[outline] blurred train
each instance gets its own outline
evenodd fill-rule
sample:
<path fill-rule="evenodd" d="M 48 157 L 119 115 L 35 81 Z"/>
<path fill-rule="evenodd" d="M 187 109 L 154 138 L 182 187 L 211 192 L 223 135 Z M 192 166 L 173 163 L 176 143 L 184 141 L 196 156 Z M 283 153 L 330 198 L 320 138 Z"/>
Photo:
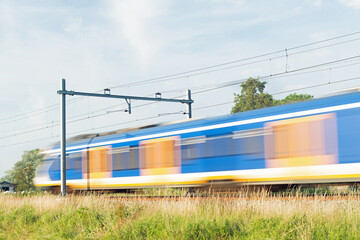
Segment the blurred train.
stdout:
<path fill-rule="evenodd" d="M 360 181 L 360 93 L 358 89 L 342 94 L 301 102 L 244 112 L 227 116 L 206 119 L 190 120 L 176 123 L 155 125 L 100 134 L 84 135 L 67 141 L 67 187 L 74 190 L 125 189 L 166 186 L 179 186 L 190 187 L 221 183 L 236 185 L 271 185 L 321 183 L 352 183 Z M 58 143 L 52 149 L 45 151 L 46 157 L 39 165 L 34 182 L 36 186 L 57 188 L 60 184 L 60 151 Z"/>

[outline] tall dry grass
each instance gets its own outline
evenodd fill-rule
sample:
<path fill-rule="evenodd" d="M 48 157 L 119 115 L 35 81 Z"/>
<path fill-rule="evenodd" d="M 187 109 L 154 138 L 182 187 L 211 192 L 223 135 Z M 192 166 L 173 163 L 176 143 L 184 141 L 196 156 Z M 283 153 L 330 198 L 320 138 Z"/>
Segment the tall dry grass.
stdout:
<path fill-rule="evenodd" d="M 208 198 L 198 197 L 193 198 L 181 197 L 171 201 L 164 199 L 151 200 L 116 198 L 110 198 L 106 195 L 94 195 L 82 196 L 70 195 L 64 198 L 45 194 L 31 196 L 9 195 L 0 194 L 0 239 L 360 239 L 360 202 L 356 194 L 340 195 L 329 200 L 323 195 L 315 195 L 310 198 L 299 192 L 291 195 L 280 196 L 264 191 L 257 192 L 243 192 L 223 198 L 215 194 Z"/>

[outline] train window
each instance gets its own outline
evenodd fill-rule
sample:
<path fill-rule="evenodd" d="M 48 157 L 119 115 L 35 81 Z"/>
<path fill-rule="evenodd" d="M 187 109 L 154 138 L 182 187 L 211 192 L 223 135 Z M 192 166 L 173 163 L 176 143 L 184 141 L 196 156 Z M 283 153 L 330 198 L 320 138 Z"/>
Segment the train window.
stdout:
<path fill-rule="evenodd" d="M 73 169 L 73 162 L 70 158 L 69 154 L 66 154 L 66 170 Z M 58 158 L 55 160 L 54 165 L 54 170 L 61 170 L 61 155 L 58 155 Z"/>
<path fill-rule="evenodd" d="M 77 152 L 75 153 L 71 153 L 70 156 L 70 169 L 81 169 L 82 159 L 82 154 L 81 152 Z"/>
<path fill-rule="evenodd" d="M 113 156 L 114 166 L 114 170 L 119 170 L 128 169 L 130 166 L 130 158 L 129 147 L 124 147 L 115 148 L 112 150 Z"/>
<path fill-rule="evenodd" d="M 138 157 L 139 153 L 139 148 L 135 146 L 130 146 L 132 147 L 125 146 L 127 147 L 122 147 L 116 148 L 112 150 L 113 158 L 113 162 L 114 170 L 134 169 L 139 168 L 139 164 Z"/>
<path fill-rule="evenodd" d="M 133 146 L 131 146 L 130 149 L 130 167 L 128 168 L 132 169 L 136 169 L 139 168 L 139 147 Z"/>
<path fill-rule="evenodd" d="M 325 148 L 325 155 L 336 155 L 337 153 L 337 138 L 336 131 L 333 130 L 337 128 L 336 125 L 336 121 L 334 118 L 330 119 L 332 118 L 328 119 L 325 119 L 324 122 L 324 135 L 325 143 L 324 143 L 326 147 Z"/>
<path fill-rule="evenodd" d="M 59 171 L 60 169 L 60 160 L 61 156 L 59 154 L 55 159 L 54 157 L 53 168 L 54 171 Z"/>
<path fill-rule="evenodd" d="M 70 159 L 69 154 L 66 154 L 66 170 L 72 169 L 72 167 L 71 164 L 72 166 Z M 60 160 L 61 162 L 61 157 Z"/>
<path fill-rule="evenodd" d="M 238 155 L 241 154 L 257 154 L 263 152 L 262 136 L 264 135 L 264 132 L 262 128 L 258 128 L 256 129 L 252 129 L 237 131 L 233 132 L 233 140 L 231 152 Z"/>
<path fill-rule="evenodd" d="M 189 138 L 182 140 L 182 156 L 183 160 L 190 160 L 202 157 L 204 157 L 204 147 L 206 140 L 204 136 L 199 136 L 201 137 L 195 137 Z"/>
<path fill-rule="evenodd" d="M 263 138 L 259 136 L 255 137 L 249 137 L 244 139 L 244 144 L 243 153 L 246 154 L 258 154 L 263 152 Z"/>
<path fill-rule="evenodd" d="M 207 137 L 206 146 L 206 157 L 214 157 L 225 156 L 231 154 L 230 150 L 231 148 L 231 142 L 232 140 L 231 135 L 221 135 L 219 136 Z"/>
<path fill-rule="evenodd" d="M 66 155 L 66 168 L 67 170 L 74 169 L 81 169 L 82 161 L 82 157 L 81 152 L 77 152 L 75 153 L 71 153 Z M 57 158 L 54 159 L 53 168 L 54 171 L 57 171 L 61 169 L 61 155 L 58 155 Z"/>
<path fill-rule="evenodd" d="M 184 160 L 186 160 L 195 159 L 197 155 L 197 146 L 193 144 L 189 145 L 186 145 L 182 147 L 182 155 Z"/>

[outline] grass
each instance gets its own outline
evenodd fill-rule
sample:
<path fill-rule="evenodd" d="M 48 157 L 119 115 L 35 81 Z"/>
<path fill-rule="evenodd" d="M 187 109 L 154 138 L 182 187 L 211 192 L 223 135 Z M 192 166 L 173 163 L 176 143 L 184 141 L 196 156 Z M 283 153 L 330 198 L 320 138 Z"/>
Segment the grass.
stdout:
<path fill-rule="evenodd" d="M 252 194 L 248 193 L 226 199 L 216 197 L 192 199 L 181 197 L 176 201 L 159 200 L 133 201 L 122 199 L 112 199 L 105 195 L 96 195 L 80 196 L 70 195 L 64 198 L 46 194 L 38 194 L 26 196 L 0 194 L 0 239 L 360 239 L 360 201 L 356 195 L 339 196 L 336 200 L 325 200 L 322 195 L 317 195 L 312 199 L 305 198 L 301 193 L 295 194 L 296 198 L 285 200 L 266 192 L 258 192 Z"/>

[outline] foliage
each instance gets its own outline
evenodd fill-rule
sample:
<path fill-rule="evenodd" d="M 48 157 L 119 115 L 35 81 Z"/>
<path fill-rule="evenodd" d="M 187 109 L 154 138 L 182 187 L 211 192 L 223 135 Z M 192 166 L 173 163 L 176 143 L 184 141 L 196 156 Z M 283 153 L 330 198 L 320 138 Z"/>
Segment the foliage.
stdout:
<path fill-rule="evenodd" d="M 348 196 L 338 195 L 338 200 L 326 200 L 325 195 L 316 195 L 312 201 L 308 197 L 299 195 L 293 201 L 281 200 L 278 195 L 272 198 L 267 195 L 258 195 L 250 200 L 242 197 L 225 199 L 216 197 L 207 199 L 196 199 L 180 198 L 176 201 L 160 200 L 156 201 L 142 200 L 129 201 L 126 197 L 117 201 L 106 196 L 70 196 L 60 199 L 56 196 L 47 195 L 33 196 L 0 195 L 0 239 L 358 239 L 360 232 L 359 218 L 360 214 L 360 203 L 358 194 Z"/>
<path fill-rule="evenodd" d="M 33 179 L 35 176 L 35 172 L 37 167 L 40 162 L 44 157 L 43 154 L 40 154 L 40 149 L 36 149 L 29 151 L 25 151 L 22 156 L 22 160 L 15 163 L 14 168 L 6 172 L 7 174 L 2 180 L 8 181 L 8 182 L 17 184 L 17 191 L 27 191 L 34 190 Z"/>
<path fill-rule="evenodd" d="M 308 100 L 313 98 L 314 97 L 308 94 L 299 94 L 293 93 L 291 94 L 290 94 L 283 99 L 278 100 L 274 100 L 273 104 L 274 106 L 279 105 L 291 103 L 303 101 Z"/>
<path fill-rule="evenodd" d="M 240 94 L 234 94 L 235 98 L 234 101 L 235 105 L 232 109 L 231 113 L 242 112 L 262 108 L 269 107 L 273 105 L 273 98 L 270 94 L 264 93 L 266 82 L 259 81 L 259 79 L 249 78 L 248 80 L 240 85 L 242 89 Z"/>
<path fill-rule="evenodd" d="M 275 99 L 269 94 L 264 92 L 266 81 L 260 81 L 259 78 L 255 79 L 250 77 L 248 80 L 240 85 L 242 89 L 240 94 L 234 94 L 235 98 L 234 99 L 235 106 L 232 108 L 231 113 L 243 112 L 245 111 L 257 109 L 285 104 L 291 103 L 308 100 L 313 98 L 313 96 L 306 94 L 299 94 L 293 93 L 287 96 L 283 99 Z"/>

